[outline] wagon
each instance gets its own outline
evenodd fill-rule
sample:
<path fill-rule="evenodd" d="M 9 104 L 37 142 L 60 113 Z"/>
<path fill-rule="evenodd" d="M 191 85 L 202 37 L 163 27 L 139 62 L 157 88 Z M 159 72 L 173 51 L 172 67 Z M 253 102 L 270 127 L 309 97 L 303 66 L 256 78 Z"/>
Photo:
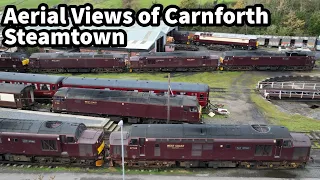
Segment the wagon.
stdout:
<path fill-rule="evenodd" d="M 0 106 L 2 107 L 6 107 L 22 109 L 27 109 L 31 108 L 34 104 L 34 87 L 30 85 L 16 84 L 0 83 Z"/>

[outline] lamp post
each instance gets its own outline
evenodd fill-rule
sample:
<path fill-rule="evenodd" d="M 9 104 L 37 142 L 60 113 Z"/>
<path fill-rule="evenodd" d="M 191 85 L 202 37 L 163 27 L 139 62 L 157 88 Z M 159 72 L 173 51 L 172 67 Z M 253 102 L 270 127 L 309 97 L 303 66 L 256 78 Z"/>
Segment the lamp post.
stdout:
<path fill-rule="evenodd" d="M 122 172 L 123 180 L 125 180 L 125 176 L 124 161 L 124 151 L 123 136 L 123 120 L 119 120 L 121 121 L 117 124 L 120 126 L 121 132 L 121 141 L 122 155 Z"/>

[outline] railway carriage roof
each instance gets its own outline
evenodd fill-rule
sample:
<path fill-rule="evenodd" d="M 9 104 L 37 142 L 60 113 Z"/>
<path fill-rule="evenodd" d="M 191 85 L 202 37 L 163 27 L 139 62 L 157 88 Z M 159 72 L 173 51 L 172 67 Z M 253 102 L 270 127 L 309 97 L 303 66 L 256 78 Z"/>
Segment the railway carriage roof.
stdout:
<path fill-rule="evenodd" d="M 28 57 L 27 54 L 22 53 L 18 53 L 17 52 L 13 53 L 0 53 L 0 58 L 10 57 L 17 58 L 24 58 Z"/>
<path fill-rule="evenodd" d="M 243 57 L 250 56 L 281 56 L 279 57 L 286 56 L 290 56 L 291 53 L 297 54 L 301 56 L 314 56 L 314 54 L 313 52 L 299 51 L 293 51 L 281 52 L 277 52 L 259 51 L 227 51 L 222 54 L 225 56 L 245 56 Z"/>
<path fill-rule="evenodd" d="M 56 84 L 62 81 L 65 77 L 61 76 L 57 76 L 40 74 L 19 73 L 5 72 L 0 72 L 0 80 L 17 81 L 27 82 L 36 83 L 45 83 Z"/>
<path fill-rule="evenodd" d="M 142 92 L 124 91 L 104 90 L 96 89 L 74 88 L 60 88 L 54 96 L 62 96 L 68 98 L 80 99 L 87 100 L 101 100 L 121 102 L 141 103 L 145 104 L 166 105 L 167 103 L 167 96 L 163 95 L 159 95 Z M 197 107 L 199 105 L 196 97 L 192 96 L 183 96 L 179 95 L 170 98 L 170 106 L 193 106 Z"/>
<path fill-rule="evenodd" d="M 194 125 L 188 124 L 143 124 L 139 125 L 133 125 L 130 132 L 130 137 L 160 138 L 216 138 L 239 139 L 273 139 L 280 138 L 282 139 L 287 138 L 291 138 L 290 133 L 286 127 L 279 126 L 251 125 L 231 125 L 209 124 Z"/>
<path fill-rule="evenodd" d="M 81 123 L 73 123 L 57 121 L 47 121 L 31 120 L 9 119 L 0 118 L 0 132 L 24 133 L 37 134 L 46 134 L 67 135 L 76 135 L 80 126 L 85 128 L 85 125 Z"/>
<path fill-rule="evenodd" d="M 71 52 L 73 53 L 34 53 L 29 57 L 32 58 L 68 58 L 125 58 L 126 54 L 114 54 L 108 53 L 102 54 L 87 52 L 77 53 Z"/>
<path fill-rule="evenodd" d="M 27 87 L 29 87 L 27 86 L 31 87 L 31 85 L 17 84 L 1 83 L 0 84 L 0 92 L 4 93 L 19 94 Z"/>
<path fill-rule="evenodd" d="M 135 90 L 142 89 L 163 90 L 167 91 L 168 87 L 168 82 L 156 81 L 138 80 L 118 79 L 114 79 L 92 78 L 70 77 L 68 77 L 63 80 L 63 84 L 65 85 L 78 86 L 94 86 L 99 87 L 104 86 L 102 87 L 122 88 L 126 88 Z M 193 83 L 171 82 L 170 84 L 172 91 L 191 92 L 206 92 L 209 90 L 209 86 L 206 84 Z"/>

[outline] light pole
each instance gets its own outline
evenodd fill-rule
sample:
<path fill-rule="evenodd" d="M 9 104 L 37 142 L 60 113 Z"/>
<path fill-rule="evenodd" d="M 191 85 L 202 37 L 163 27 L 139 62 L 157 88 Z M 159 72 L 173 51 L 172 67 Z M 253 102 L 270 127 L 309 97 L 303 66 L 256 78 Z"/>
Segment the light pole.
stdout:
<path fill-rule="evenodd" d="M 123 120 L 119 120 L 121 121 L 117 124 L 120 126 L 121 132 L 121 141 L 122 155 L 122 172 L 123 180 L 125 180 L 125 176 L 124 161 L 124 151 L 123 136 Z"/>

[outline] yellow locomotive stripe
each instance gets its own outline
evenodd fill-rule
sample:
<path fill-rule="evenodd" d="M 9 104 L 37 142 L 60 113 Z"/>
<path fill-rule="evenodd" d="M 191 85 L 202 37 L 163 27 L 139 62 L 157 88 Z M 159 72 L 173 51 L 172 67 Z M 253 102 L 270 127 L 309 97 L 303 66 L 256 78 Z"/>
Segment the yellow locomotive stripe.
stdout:
<path fill-rule="evenodd" d="M 97 150 L 98 152 L 99 155 L 103 150 L 105 146 L 105 143 L 104 140 Z"/>
<path fill-rule="evenodd" d="M 22 60 L 22 65 L 24 66 L 29 64 L 29 59 L 26 59 Z"/>

